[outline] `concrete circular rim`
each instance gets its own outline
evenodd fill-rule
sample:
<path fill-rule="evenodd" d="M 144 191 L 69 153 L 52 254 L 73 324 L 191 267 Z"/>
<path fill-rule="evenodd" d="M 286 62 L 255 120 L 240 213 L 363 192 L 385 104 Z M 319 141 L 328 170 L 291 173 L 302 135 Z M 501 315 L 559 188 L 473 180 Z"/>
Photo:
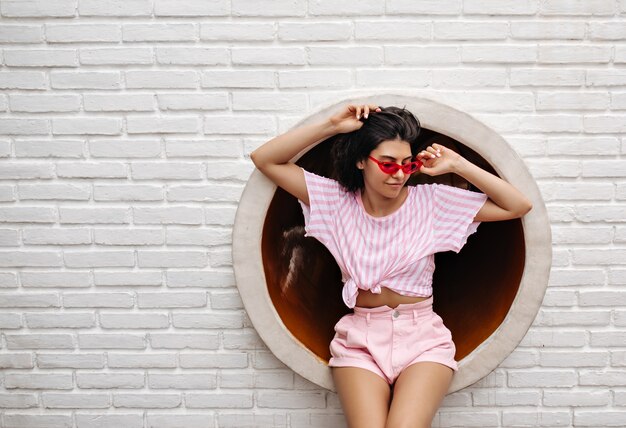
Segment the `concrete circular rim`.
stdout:
<path fill-rule="evenodd" d="M 405 90 L 401 95 L 389 92 L 345 99 L 318 110 L 296 124 L 293 128 L 327 117 L 347 103 L 373 103 L 387 106 L 391 105 L 404 106 L 418 116 L 423 127 L 451 137 L 477 152 L 492 166 L 501 177 L 511 183 L 531 199 L 534 208 L 522 220 L 526 250 L 524 268 L 519 288 L 509 311 L 500 326 L 481 344 L 461 360 L 448 392 L 454 392 L 475 383 L 493 371 L 516 347 L 529 329 L 539 310 L 547 287 L 552 257 L 550 224 L 546 208 L 537 185 L 521 159 L 500 135 L 470 115 L 429 99 L 408 95 Z M 330 369 L 325 362 L 301 344 L 284 325 L 272 303 L 267 289 L 261 253 L 261 239 L 266 212 L 277 187 L 258 170 L 254 170 L 243 192 L 236 214 L 233 232 L 233 263 L 236 281 L 245 309 L 259 335 L 276 357 L 301 376 L 329 390 L 334 390 Z M 294 161 L 313 147 L 313 145 L 295 157 Z"/>

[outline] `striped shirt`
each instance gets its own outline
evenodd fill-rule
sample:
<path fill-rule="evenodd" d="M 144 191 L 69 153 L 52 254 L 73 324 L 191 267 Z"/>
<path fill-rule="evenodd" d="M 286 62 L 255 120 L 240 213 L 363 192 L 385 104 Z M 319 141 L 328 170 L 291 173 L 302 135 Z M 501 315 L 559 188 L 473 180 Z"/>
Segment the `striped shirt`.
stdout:
<path fill-rule="evenodd" d="M 299 201 L 303 211 L 306 236 L 314 237 L 327 247 L 340 268 L 344 284 L 342 294 L 345 304 L 350 308 L 354 308 L 359 288 L 381 294 L 381 287 L 386 287 L 402 295 L 427 297 L 431 295 L 435 253 L 452 250 L 458 253 L 470 235 L 475 232 L 480 222 L 472 221 L 488 197 L 484 194 L 442 184 L 423 184 L 408 187 L 409 193 L 401 207 L 387 216 L 375 217 L 368 214 L 363 205 L 360 192 L 347 192 L 337 181 L 317 175 L 303 169 L 309 198 L 309 205 Z"/>

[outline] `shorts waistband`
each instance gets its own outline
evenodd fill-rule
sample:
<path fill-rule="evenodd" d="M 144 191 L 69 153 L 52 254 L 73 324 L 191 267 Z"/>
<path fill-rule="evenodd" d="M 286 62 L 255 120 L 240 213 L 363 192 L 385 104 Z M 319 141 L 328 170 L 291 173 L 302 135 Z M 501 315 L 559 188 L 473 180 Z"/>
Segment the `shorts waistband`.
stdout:
<path fill-rule="evenodd" d="M 409 314 L 416 314 L 416 312 L 432 311 L 433 297 L 432 295 L 425 300 L 419 302 L 407 304 L 399 304 L 396 308 L 392 308 L 386 305 L 370 308 L 354 306 L 353 310 L 355 315 L 358 315 L 372 317 L 388 317 L 390 313 Z"/>

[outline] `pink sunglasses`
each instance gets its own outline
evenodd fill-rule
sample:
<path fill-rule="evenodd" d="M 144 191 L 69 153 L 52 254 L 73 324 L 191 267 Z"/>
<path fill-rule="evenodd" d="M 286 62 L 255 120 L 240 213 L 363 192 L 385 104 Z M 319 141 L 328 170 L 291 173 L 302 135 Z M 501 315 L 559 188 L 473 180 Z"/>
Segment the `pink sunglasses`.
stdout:
<path fill-rule="evenodd" d="M 377 163 L 381 171 L 385 173 L 390 175 L 395 174 L 398 170 L 402 169 L 404 174 L 411 174 L 419 170 L 419 168 L 424 164 L 420 161 L 416 160 L 406 164 L 401 165 L 394 162 L 382 162 L 378 160 L 371 156 L 368 158 Z"/>

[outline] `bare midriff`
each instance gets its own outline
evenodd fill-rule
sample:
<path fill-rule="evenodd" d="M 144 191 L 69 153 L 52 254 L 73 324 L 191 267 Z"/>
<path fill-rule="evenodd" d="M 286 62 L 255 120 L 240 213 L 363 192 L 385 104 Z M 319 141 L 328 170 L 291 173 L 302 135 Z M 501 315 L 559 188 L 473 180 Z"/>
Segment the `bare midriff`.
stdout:
<path fill-rule="evenodd" d="M 381 294 L 375 294 L 368 290 L 359 290 L 356 300 L 356 306 L 370 308 L 381 306 L 387 306 L 394 308 L 401 304 L 407 304 L 416 303 L 427 299 L 430 297 L 417 297 L 401 295 L 385 287 L 381 287 Z"/>

